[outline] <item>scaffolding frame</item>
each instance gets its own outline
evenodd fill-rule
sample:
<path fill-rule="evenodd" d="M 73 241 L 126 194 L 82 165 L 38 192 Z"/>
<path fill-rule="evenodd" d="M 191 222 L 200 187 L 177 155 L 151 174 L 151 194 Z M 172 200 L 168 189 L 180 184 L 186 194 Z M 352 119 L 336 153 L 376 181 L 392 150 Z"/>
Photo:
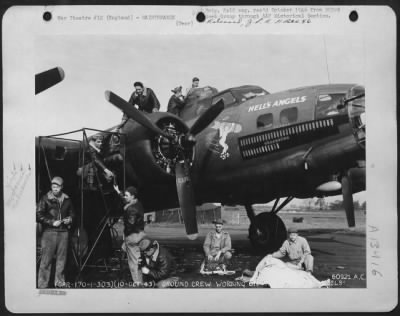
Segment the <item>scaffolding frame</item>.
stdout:
<path fill-rule="evenodd" d="M 89 141 L 86 131 L 92 131 L 104 134 L 118 135 L 124 141 L 120 143 L 119 153 L 122 154 L 122 173 L 123 177 L 122 182 L 122 187 L 125 191 L 126 183 L 126 169 L 125 165 L 126 153 L 126 135 L 123 133 L 112 131 L 114 128 L 106 130 L 101 130 L 90 128 L 83 128 L 78 130 L 45 136 L 39 136 L 38 139 L 39 152 L 38 159 L 39 169 L 41 165 L 41 151 L 43 152 L 44 160 L 48 177 L 50 182 L 53 176 L 49 167 L 45 149 L 42 145 L 42 139 L 48 139 L 65 140 L 79 143 L 78 166 L 83 168 L 85 164 L 85 153 L 89 145 Z M 85 255 L 82 255 L 80 247 L 81 245 L 81 234 L 84 230 L 83 223 L 83 219 L 85 211 L 84 198 L 85 191 L 84 186 L 84 174 L 83 169 L 80 177 L 80 216 L 77 228 L 77 251 L 72 247 L 72 253 L 76 264 L 79 270 L 78 274 L 76 278 L 79 278 L 84 268 L 89 267 L 88 262 L 102 235 L 110 219 L 110 211 L 105 198 L 105 194 L 102 188 L 100 179 L 99 177 L 98 168 L 94 168 L 99 190 L 101 194 L 103 203 L 106 212 L 95 229 L 97 234 L 94 242 L 90 249 L 88 248 L 88 253 L 84 259 Z M 60 137 L 82 132 L 82 140 Z M 37 199 L 40 199 L 39 192 L 41 181 L 41 171 L 38 172 L 37 193 Z M 90 162 L 94 164 L 93 156 L 90 157 Z"/>

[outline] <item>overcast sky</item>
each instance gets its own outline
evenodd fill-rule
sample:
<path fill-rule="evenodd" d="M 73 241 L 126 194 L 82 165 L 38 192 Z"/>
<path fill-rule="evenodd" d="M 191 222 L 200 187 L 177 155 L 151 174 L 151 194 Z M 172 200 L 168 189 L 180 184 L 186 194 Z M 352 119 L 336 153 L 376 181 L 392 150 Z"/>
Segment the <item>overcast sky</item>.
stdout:
<path fill-rule="evenodd" d="M 200 77 L 200 85 L 211 85 L 220 90 L 231 87 L 247 84 L 253 84 L 261 86 L 271 93 L 301 86 L 329 83 L 328 77 L 331 83 L 363 83 L 363 61 L 362 42 L 354 38 L 346 38 L 325 37 L 318 35 L 304 37 L 287 35 L 265 36 L 255 35 L 251 36 L 185 35 L 174 36 L 166 35 L 157 36 L 120 36 L 116 37 L 92 36 L 78 36 L 40 37 L 36 43 L 37 56 L 35 68 L 38 73 L 59 65 L 66 72 L 64 81 L 50 89 L 36 96 L 37 107 L 46 113 L 54 112 L 54 106 L 64 119 L 39 125 L 38 132 L 43 135 L 85 127 L 104 129 L 120 122 L 121 112 L 104 99 L 104 90 L 111 90 L 127 100 L 133 90 L 133 82 L 140 81 L 154 90 L 161 103 L 161 110 L 165 110 L 173 88 L 182 85 L 185 91 L 191 84 L 191 79 L 195 76 Z"/>

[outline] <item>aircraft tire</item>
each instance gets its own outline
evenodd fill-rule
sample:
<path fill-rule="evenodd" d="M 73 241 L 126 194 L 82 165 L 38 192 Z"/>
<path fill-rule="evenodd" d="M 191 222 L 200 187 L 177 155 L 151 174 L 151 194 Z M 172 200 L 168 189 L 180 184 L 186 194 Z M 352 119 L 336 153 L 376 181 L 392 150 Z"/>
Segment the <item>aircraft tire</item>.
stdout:
<path fill-rule="evenodd" d="M 265 212 L 257 215 L 255 225 L 251 224 L 249 228 L 249 238 L 254 248 L 259 251 L 263 253 L 269 253 L 275 251 L 280 248 L 283 242 L 287 237 L 287 233 L 285 225 L 280 217 L 275 214 Z"/>

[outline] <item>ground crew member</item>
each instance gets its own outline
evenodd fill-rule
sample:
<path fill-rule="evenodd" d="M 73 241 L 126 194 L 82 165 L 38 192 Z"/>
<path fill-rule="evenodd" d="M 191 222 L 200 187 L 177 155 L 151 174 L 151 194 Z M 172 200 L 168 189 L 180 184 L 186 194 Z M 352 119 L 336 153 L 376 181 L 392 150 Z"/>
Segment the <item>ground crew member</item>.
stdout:
<path fill-rule="evenodd" d="M 183 108 L 185 104 L 182 94 L 182 87 L 180 86 L 170 91 L 174 93 L 170 98 L 168 103 L 167 112 L 180 116 L 180 113 Z"/>
<path fill-rule="evenodd" d="M 223 220 L 219 219 L 212 222 L 215 224 L 215 230 L 208 233 L 205 239 L 203 247 L 205 255 L 205 265 L 206 269 L 209 264 L 215 262 L 221 265 L 221 269 L 225 270 L 229 262 L 232 257 L 231 248 L 231 240 L 230 236 L 228 232 L 222 230 L 223 226 Z"/>
<path fill-rule="evenodd" d="M 187 94 L 185 95 L 188 95 L 195 89 L 199 87 L 199 79 L 198 77 L 194 77 L 192 80 L 192 84 L 191 88 L 187 90 Z"/>
<path fill-rule="evenodd" d="M 143 283 L 143 277 L 139 267 L 140 252 L 139 243 L 145 236 L 144 227 L 144 209 L 141 203 L 137 198 L 137 189 L 132 186 L 126 188 L 123 197 L 125 201 L 123 220 L 124 218 L 124 241 L 121 248 L 127 253 L 128 259 L 128 263 L 133 282 L 139 285 Z M 113 188 L 120 194 L 117 184 Z"/>
<path fill-rule="evenodd" d="M 63 186 L 63 178 L 55 176 L 51 182 L 51 190 L 41 198 L 37 208 L 36 217 L 37 222 L 42 224 L 43 230 L 41 241 L 41 258 L 38 276 L 38 288 L 47 288 L 49 285 L 50 275 L 53 257 L 55 256 L 56 260 L 55 273 L 55 287 L 65 287 L 65 280 L 64 271 L 67 259 L 67 255 L 69 231 L 74 218 L 74 212 L 72 202 L 68 195 L 62 192 Z"/>
<path fill-rule="evenodd" d="M 156 287 L 161 288 L 176 287 L 176 285 L 179 281 L 179 277 L 175 276 L 176 272 L 176 264 L 172 256 L 165 248 L 160 246 L 156 240 L 152 241 L 148 239 L 143 239 L 139 244 L 140 249 L 144 256 L 144 262 L 139 263 L 142 265 L 141 271 L 145 277 L 145 279 L 156 282 Z"/>
<path fill-rule="evenodd" d="M 272 254 L 273 257 L 279 259 L 287 257 L 287 264 L 291 267 L 300 269 L 304 269 L 308 272 L 313 273 L 313 263 L 314 259 L 311 253 L 310 247 L 307 241 L 304 237 L 298 236 L 298 232 L 296 228 L 288 228 L 288 239 L 284 241 L 280 249 Z"/>
<path fill-rule="evenodd" d="M 137 105 L 139 111 L 148 112 L 146 113 L 159 112 L 160 104 L 154 92 L 151 88 L 146 87 L 145 88 L 141 82 L 135 82 L 134 84 L 135 90 L 132 94 L 129 100 L 129 103 L 134 106 Z M 125 114 L 123 118 L 126 118 Z"/>
<path fill-rule="evenodd" d="M 89 144 L 87 152 L 90 157 L 89 162 L 82 167 L 78 168 L 77 175 L 82 176 L 86 179 L 84 187 L 86 189 L 93 190 L 97 190 L 99 184 L 97 180 L 96 172 L 99 168 L 103 173 L 104 177 L 108 183 L 114 178 L 115 174 L 105 166 L 104 161 L 102 154 L 102 146 L 104 137 L 101 135 L 93 135 L 89 140 Z"/>

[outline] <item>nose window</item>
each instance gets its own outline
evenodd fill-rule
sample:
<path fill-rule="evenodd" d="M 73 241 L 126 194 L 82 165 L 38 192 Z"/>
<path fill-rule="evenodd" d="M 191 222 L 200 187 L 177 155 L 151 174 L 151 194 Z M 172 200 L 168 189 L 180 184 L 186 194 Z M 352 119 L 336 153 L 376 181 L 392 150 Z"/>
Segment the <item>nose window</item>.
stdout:
<path fill-rule="evenodd" d="M 321 94 L 320 96 L 319 94 L 316 110 L 316 117 L 317 119 L 322 118 L 333 115 L 342 114 L 344 110 L 342 109 L 338 110 L 337 107 L 341 102 L 341 99 L 346 95 L 344 94 Z"/>

